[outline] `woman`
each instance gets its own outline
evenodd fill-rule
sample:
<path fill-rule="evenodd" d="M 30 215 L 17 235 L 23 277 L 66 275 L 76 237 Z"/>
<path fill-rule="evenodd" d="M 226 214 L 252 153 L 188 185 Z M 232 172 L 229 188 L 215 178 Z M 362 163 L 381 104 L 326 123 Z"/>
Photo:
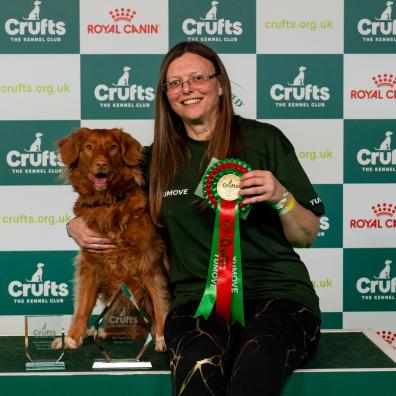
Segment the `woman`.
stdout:
<path fill-rule="evenodd" d="M 298 161 L 292 146 L 285 136 L 274 126 L 235 116 L 232 107 L 230 81 L 218 54 L 199 42 L 184 42 L 175 46 L 165 55 L 161 67 L 157 90 L 154 143 L 148 151 L 149 192 L 152 217 L 159 225 L 163 225 L 171 267 L 170 280 L 174 290 L 173 308 L 168 316 L 165 326 L 165 339 L 170 355 L 175 395 L 278 395 L 286 375 L 303 363 L 315 351 L 320 335 L 320 313 L 318 301 L 307 271 L 293 247 L 309 247 L 315 239 L 323 206 Z M 240 178 L 239 194 L 243 196 L 243 204 L 252 204 L 252 208 L 246 219 L 240 221 L 240 228 L 245 324 L 231 323 L 213 313 L 206 319 L 195 315 L 205 289 L 215 216 L 194 193 L 211 159 L 222 159 L 232 157 L 248 163 L 254 170 L 246 173 Z M 82 247 L 98 250 L 113 248 L 112 241 L 102 236 L 91 234 L 80 221 L 75 221 L 71 234 Z"/>

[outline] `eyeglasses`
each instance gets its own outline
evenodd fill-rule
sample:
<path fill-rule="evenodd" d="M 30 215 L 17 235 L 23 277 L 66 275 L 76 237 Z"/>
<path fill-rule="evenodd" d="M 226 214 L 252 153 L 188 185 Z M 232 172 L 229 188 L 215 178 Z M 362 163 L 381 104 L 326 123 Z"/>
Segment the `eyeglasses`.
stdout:
<path fill-rule="evenodd" d="M 182 89 L 185 83 L 186 83 L 193 89 L 204 87 L 208 81 L 220 75 L 219 73 L 215 73 L 210 75 L 198 74 L 193 76 L 185 81 L 178 79 L 166 82 L 163 86 L 163 90 L 168 94 L 173 95 L 171 94 L 179 93 Z"/>

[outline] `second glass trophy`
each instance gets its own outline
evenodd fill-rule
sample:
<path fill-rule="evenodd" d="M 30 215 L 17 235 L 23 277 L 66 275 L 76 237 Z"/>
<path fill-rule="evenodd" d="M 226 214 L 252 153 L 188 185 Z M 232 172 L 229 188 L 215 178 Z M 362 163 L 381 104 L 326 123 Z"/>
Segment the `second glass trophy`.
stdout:
<path fill-rule="evenodd" d="M 151 327 L 151 322 L 146 314 L 138 304 L 136 299 L 125 283 L 114 296 L 110 302 L 104 309 L 96 321 L 94 327 L 94 340 L 103 355 L 103 359 L 96 359 L 93 365 L 93 369 L 109 370 L 126 369 L 147 369 L 152 368 L 151 362 L 141 359 L 144 353 L 152 342 Z"/>

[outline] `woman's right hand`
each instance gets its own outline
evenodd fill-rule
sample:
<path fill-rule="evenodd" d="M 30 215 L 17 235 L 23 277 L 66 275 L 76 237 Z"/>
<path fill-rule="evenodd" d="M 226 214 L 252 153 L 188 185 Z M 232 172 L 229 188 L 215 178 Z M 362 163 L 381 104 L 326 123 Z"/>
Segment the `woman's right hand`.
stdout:
<path fill-rule="evenodd" d="M 69 222 L 68 227 L 68 234 L 77 244 L 81 248 L 94 253 L 107 253 L 111 250 L 117 248 L 117 246 L 113 240 L 101 234 L 94 231 L 88 227 L 82 217 L 76 217 Z"/>

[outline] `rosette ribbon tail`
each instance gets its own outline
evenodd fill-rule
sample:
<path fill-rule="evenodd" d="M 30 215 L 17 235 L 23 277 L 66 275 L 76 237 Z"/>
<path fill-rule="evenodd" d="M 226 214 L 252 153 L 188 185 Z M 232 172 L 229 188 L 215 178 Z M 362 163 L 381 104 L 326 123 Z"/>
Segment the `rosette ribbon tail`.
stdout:
<path fill-rule="evenodd" d="M 219 234 L 220 214 L 220 210 L 218 207 L 216 211 L 214 229 L 209 263 L 208 274 L 204 293 L 194 317 L 199 317 L 197 316 L 203 315 L 206 320 L 212 311 L 216 301 L 217 272 L 218 262 L 218 248 Z"/>
<path fill-rule="evenodd" d="M 244 318 L 243 295 L 241 262 L 239 220 L 239 211 L 238 204 L 234 201 L 219 200 L 219 204 L 216 209 L 216 214 L 207 281 L 204 293 L 195 315 L 195 317 L 202 315 L 207 319 L 216 304 L 216 315 L 228 321 L 231 319 L 232 323 L 238 322 L 244 327 Z"/>
<path fill-rule="evenodd" d="M 242 278 L 242 269 L 241 254 L 240 239 L 239 216 L 239 207 L 237 203 L 235 206 L 235 223 L 234 246 L 234 251 L 235 263 L 233 264 L 232 281 L 232 292 L 231 315 L 231 320 L 232 324 L 238 322 L 243 326 L 245 326 L 244 317 L 243 285 Z"/>

